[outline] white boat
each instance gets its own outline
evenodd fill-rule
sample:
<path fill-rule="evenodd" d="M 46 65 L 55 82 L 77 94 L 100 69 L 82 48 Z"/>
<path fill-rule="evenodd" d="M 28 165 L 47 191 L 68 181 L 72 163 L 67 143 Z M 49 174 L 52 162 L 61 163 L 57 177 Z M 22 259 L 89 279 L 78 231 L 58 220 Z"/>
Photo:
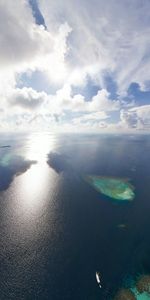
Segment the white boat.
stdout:
<path fill-rule="evenodd" d="M 101 283 L 101 276 L 99 272 L 96 272 L 96 279 L 98 284 L 100 288 L 102 288 Z"/>

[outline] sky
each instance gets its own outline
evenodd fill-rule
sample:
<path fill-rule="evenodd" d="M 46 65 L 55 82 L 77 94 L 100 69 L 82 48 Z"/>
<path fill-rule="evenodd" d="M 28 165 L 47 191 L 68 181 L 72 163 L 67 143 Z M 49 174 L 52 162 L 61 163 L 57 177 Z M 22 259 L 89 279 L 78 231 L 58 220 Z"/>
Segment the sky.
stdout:
<path fill-rule="evenodd" d="M 150 0 L 127 0 L 121 1 L 113 0 L 9 0 L 0 0 L 0 26 L 1 30 L 0 45 L 0 131 L 35 131 L 46 130 L 56 132 L 149 132 L 150 126 Z"/>

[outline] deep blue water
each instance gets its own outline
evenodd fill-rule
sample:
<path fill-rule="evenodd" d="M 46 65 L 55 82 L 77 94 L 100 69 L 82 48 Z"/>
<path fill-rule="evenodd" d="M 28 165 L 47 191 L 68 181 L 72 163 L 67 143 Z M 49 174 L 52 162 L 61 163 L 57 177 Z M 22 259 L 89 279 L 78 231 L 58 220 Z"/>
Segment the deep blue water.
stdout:
<path fill-rule="evenodd" d="M 111 135 L 56 135 L 44 134 L 16 135 L 0 135 L 0 300 L 44 299 L 57 300 L 108 300 L 113 299 L 116 292 L 120 288 L 126 285 L 139 274 L 143 273 L 150 274 L 150 236 L 149 232 L 150 224 L 150 135 L 123 136 Z M 125 178 L 129 178 L 135 189 L 135 199 L 131 202 L 122 203 L 113 201 L 108 197 L 97 192 L 84 180 L 84 176 L 89 174 Z M 100 271 L 101 276 L 102 290 L 98 287 L 95 277 L 95 271 Z M 126 226 L 119 227 L 120 223 Z"/>

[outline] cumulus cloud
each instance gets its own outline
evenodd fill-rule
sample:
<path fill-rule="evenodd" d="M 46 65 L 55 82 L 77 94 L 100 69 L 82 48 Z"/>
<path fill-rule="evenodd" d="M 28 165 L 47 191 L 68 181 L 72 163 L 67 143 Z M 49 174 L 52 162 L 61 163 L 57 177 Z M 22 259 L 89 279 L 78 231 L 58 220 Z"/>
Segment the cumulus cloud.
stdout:
<path fill-rule="evenodd" d="M 0 25 L 1 29 L 0 46 L 0 62 L 1 66 L 0 75 L 0 108 L 1 128 L 30 128 L 32 123 L 32 128 L 53 128 L 58 127 L 65 130 L 70 127 L 72 129 L 81 127 L 85 129 L 93 128 L 113 130 L 131 129 L 138 130 L 150 129 L 149 106 L 135 106 L 136 101 L 128 97 L 128 88 L 132 82 L 137 82 L 142 89 L 149 90 L 150 66 L 149 58 L 150 54 L 150 5 L 149 0 L 141 1 L 142 0 L 125 1 L 109 0 L 111 1 L 97 0 L 90 1 L 84 0 L 80 1 L 67 0 L 63 1 L 57 0 L 38 0 L 37 5 L 42 14 L 43 25 L 37 20 L 39 13 L 33 13 L 28 0 L 5 1 L 1 0 L 0 5 Z M 40 73 L 40 78 L 46 78 L 42 90 L 36 82 L 37 91 L 34 84 L 34 76 L 35 72 Z M 107 75 L 116 84 L 116 90 L 113 94 L 113 87 L 108 88 Z M 98 88 L 93 92 L 95 86 Z M 27 76 L 30 72 L 31 77 Z"/>
<path fill-rule="evenodd" d="M 50 97 L 50 104 L 56 112 L 68 110 L 76 112 L 86 112 L 107 111 L 117 111 L 120 107 L 120 101 L 118 100 L 114 100 L 114 101 L 110 99 L 110 95 L 106 89 L 102 89 L 98 91 L 96 95 L 92 97 L 90 101 L 86 101 L 88 100 L 83 96 L 84 95 L 78 94 L 73 95 L 71 85 L 65 84 L 62 89 L 58 90 L 54 96 Z"/>
<path fill-rule="evenodd" d="M 110 111 L 114 111 L 119 109 L 120 107 L 120 102 L 118 100 L 114 100 L 114 101 L 109 99 L 110 94 L 108 92 L 106 89 L 101 89 L 103 90 L 99 90 L 96 96 L 93 97 L 91 102 L 89 104 L 89 109 L 91 110 L 95 110 L 95 111 L 99 110 Z"/>
<path fill-rule="evenodd" d="M 120 118 L 123 124 L 124 125 L 129 128 L 144 129 L 150 129 L 150 105 L 145 105 L 143 106 L 135 107 L 126 111 L 122 110 L 120 114 Z"/>
<path fill-rule="evenodd" d="M 11 93 L 10 98 L 10 104 L 16 106 L 20 107 L 24 109 L 33 110 L 37 109 L 46 99 L 47 96 L 46 93 L 42 92 L 38 92 L 32 89 L 33 88 L 27 88 L 25 87 L 21 89 L 17 88 Z"/>
<path fill-rule="evenodd" d="M 65 81 L 65 73 L 67 69 L 65 62 L 65 56 L 68 50 L 67 45 L 67 37 L 71 29 L 67 23 L 61 24 L 54 36 L 51 31 L 47 31 L 43 25 L 38 25 L 33 17 L 31 8 L 27 0 L 19 0 L 7 2 L 3 0 L 0 3 L 0 25 L 1 29 L 0 46 L 0 62 L 1 66 L 0 75 L 0 96 L 1 100 L 0 105 L 1 128 L 15 127 L 15 124 L 22 125 L 20 124 L 28 125 L 30 119 L 34 118 L 33 111 L 39 109 L 43 110 L 45 101 L 47 96 L 45 92 L 38 92 L 31 87 L 29 88 L 25 87 L 21 88 L 16 87 L 20 79 L 21 74 L 30 72 L 31 75 L 35 70 L 39 70 L 42 73 L 46 74 L 50 81 L 56 83 Z M 32 111 L 30 115 L 25 115 L 25 110 Z M 45 115 L 48 111 L 44 110 Z"/>
<path fill-rule="evenodd" d="M 47 57 L 53 50 L 54 39 L 50 32 L 46 31 L 44 27 L 36 24 L 30 7 L 27 0 L 6 1 L 2 0 L 0 3 L 0 26 L 1 30 L 0 43 L 0 63 L 1 67 L 0 72 L 0 92 L 1 102 L 8 99 L 8 94 L 10 94 L 17 84 L 18 75 L 29 70 L 34 70 L 39 67 L 43 57 Z"/>

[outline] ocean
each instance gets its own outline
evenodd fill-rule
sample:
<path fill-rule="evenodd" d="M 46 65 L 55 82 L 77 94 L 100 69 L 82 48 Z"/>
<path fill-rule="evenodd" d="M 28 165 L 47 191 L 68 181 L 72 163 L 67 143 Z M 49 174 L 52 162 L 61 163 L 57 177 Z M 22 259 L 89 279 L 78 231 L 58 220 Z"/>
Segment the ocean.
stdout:
<path fill-rule="evenodd" d="M 149 232 L 150 224 L 150 135 L 80 134 L 55 134 L 47 133 L 13 134 L 0 134 L 0 300 L 7 300 L 102 300 L 113 300 L 120 289 L 134 289 L 137 280 L 142 276 L 150 274 L 150 236 Z M 129 181 L 134 188 L 135 198 L 131 201 L 118 201 L 95 190 L 86 180 L 87 175 L 101 176 L 107 178 L 118 178 Z M 101 285 L 100 289 L 96 280 L 96 271 L 100 273 Z M 149 294 L 143 294 L 143 298 L 134 299 L 150 299 Z"/>

